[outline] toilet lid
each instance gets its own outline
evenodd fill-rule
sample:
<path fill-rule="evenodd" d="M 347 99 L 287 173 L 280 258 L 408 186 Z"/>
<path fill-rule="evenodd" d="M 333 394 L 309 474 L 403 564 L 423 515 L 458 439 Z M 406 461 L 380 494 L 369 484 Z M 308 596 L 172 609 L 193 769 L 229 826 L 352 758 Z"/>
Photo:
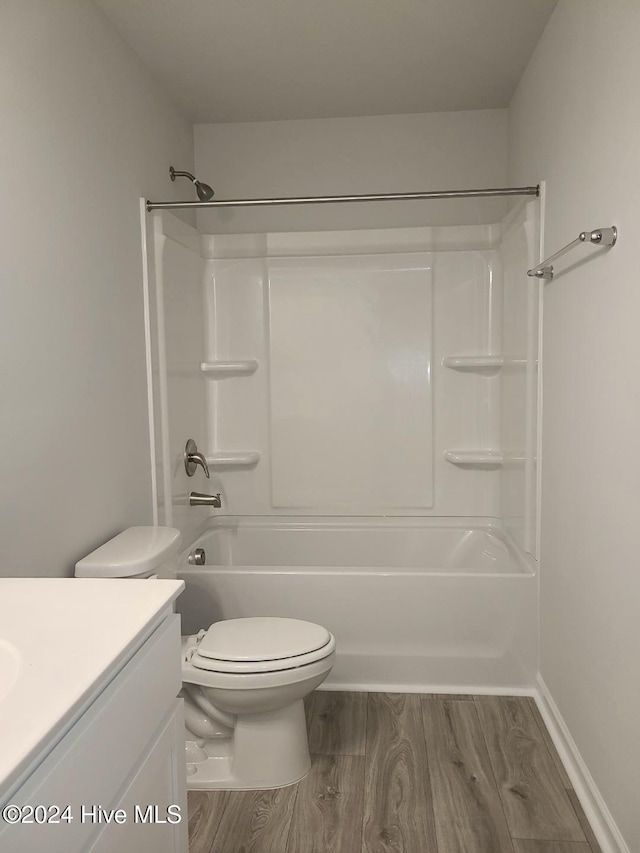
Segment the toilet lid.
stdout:
<path fill-rule="evenodd" d="M 328 656 L 335 648 L 335 640 L 325 628 L 316 624 L 300 620 L 270 617 L 254 617 L 219 621 L 212 625 L 193 650 L 190 663 L 198 668 L 224 672 L 261 672 L 282 670 L 306 665 Z"/>
<path fill-rule="evenodd" d="M 211 625 L 199 644 L 198 653 L 202 656 L 219 660 L 244 662 L 277 660 L 312 652 L 326 645 L 330 637 L 329 632 L 323 627 L 313 623 L 295 619 L 267 617 L 253 617 L 219 621 Z"/>

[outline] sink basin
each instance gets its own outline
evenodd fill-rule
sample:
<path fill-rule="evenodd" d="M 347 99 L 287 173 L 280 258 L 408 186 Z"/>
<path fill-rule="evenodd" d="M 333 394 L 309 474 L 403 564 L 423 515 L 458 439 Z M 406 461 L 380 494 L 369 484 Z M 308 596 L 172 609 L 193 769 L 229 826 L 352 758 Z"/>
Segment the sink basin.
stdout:
<path fill-rule="evenodd" d="M 21 667 L 21 656 L 17 649 L 10 643 L 4 640 L 0 639 L 0 704 L 4 699 L 10 693 L 17 680 Z"/>

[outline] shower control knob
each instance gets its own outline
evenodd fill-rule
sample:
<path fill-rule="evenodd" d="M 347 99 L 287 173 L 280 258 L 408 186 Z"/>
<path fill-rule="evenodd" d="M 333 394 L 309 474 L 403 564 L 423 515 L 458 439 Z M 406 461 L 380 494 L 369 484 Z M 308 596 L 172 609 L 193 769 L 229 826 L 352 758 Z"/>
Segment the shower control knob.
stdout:
<path fill-rule="evenodd" d="M 206 559 L 206 554 L 204 548 L 198 548 L 189 554 L 188 559 L 188 563 L 192 565 L 200 566 L 205 565 Z"/>
<path fill-rule="evenodd" d="M 201 466 L 206 477 L 209 478 L 210 474 L 206 459 L 203 454 L 198 452 L 197 445 L 193 439 L 189 439 L 186 444 L 183 457 L 184 461 L 185 469 L 187 476 L 192 477 L 195 473 L 197 466 Z"/>

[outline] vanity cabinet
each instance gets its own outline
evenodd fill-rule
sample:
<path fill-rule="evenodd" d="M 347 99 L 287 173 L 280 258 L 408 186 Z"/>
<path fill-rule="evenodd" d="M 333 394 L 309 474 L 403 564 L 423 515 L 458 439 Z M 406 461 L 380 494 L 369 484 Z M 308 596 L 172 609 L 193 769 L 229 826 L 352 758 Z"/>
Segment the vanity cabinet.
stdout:
<path fill-rule="evenodd" d="M 45 756 L 8 797 L 2 797 L 2 805 L 58 807 L 59 815 L 47 814 L 60 822 L 38 822 L 44 815 L 34 810 L 30 823 L 9 824 L 0 819 L 0 850 L 4 853 L 142 853 L 187 853 L 187 820 L 182 699 L 176 698 L 181 688 L 180 619 L 167 608 L 154 631 L 124 660 L 114 661 L 113 668 L 77 711 L 53 748 L 50 742 Z M 72 660 L 58 662 L 58 666 L 73 666 Z"/>

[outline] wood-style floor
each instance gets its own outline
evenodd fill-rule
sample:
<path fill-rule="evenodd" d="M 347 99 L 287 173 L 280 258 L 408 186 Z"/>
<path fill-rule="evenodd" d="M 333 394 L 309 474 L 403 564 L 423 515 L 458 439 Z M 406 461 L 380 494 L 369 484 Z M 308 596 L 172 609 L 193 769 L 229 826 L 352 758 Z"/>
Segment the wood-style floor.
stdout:
<path fill-rule="evenodd" d="M 189 792 L 190 853 L 601 853 L 533 700 L 521 697 L 449 696 L 388 693 L 316 692 L 306 702 L 312 769 L 297 785 L 271 791 Z"/>

